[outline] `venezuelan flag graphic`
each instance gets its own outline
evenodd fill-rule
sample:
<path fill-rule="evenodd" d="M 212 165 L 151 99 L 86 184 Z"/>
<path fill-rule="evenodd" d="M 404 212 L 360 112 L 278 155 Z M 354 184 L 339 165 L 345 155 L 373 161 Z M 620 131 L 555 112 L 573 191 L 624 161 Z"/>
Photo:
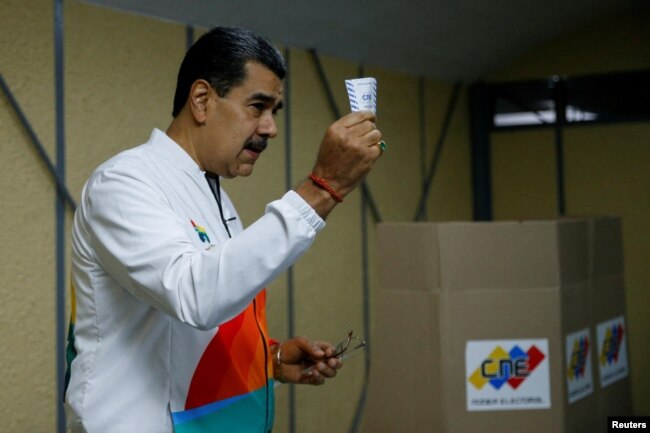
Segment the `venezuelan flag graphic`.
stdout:
<path fill-rule="evenodd" d="M 265 318 L 265 291 L 263 291 L 249 307 L 236 317 L 221 326 L 203 354 L 195 371 L 189 388 L 184 411 L 172 413 L 176 432 L 183 433 L 234 431 L 243 433 L 254 432 L 263 432 L 269 430 L 273 422 L 274 407 L 272 383 L 272 369 L 266 341 L 267 332 Z"/>
<path fill-rule="evenodd" d="M 209 237 L 204 227 L 198 225 L 192 220 L 190 220 L 191 223 L 193 227 L 199 236 L 199 239 L 203 242 L 208 242 L 209 244 L 210 240 Z"/>

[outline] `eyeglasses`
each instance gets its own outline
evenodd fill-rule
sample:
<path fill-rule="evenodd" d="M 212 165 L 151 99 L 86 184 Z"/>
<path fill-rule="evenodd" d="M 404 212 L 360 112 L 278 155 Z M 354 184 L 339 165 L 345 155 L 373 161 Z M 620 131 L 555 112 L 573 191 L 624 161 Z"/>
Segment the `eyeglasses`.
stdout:
<path fill-rule="evenodd" d="M 366 341 L 357 336 L 353 336 L 353 331 L 351 330 L 347 333 L 347 337 L 336 345 L 334 354 L 326 359 L 337 358 L 341 360 L 350 358 L 353 356 L 362 352 L 366 345 Z M 315 369 L 315 365 L 311 365 L 301 373 L 306 374 Z"/>
<path fill-rule="evenodd" d="M 342 359 L 346 359 L 350 357 L 364 349 L 366 345 L 366 341 L 357 336 L 353 336 L 353 331 L 351 330 L 347 333 L 347 338 L 338 343 L 335 348 L 335 353 L 330 357 L 334 357 Z"/>

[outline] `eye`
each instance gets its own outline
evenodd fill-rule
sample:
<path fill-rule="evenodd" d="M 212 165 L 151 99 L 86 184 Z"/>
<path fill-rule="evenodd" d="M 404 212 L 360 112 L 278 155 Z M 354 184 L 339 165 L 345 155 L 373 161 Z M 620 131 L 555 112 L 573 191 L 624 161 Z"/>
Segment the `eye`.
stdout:
<path fill-rule="evenodd" d="M 265 110 L 265 104 L 261 102 L 257 102 L 259 103 L 253 103 L 249 105 L 254 109 L 259 112 L 261 112 Z"/>

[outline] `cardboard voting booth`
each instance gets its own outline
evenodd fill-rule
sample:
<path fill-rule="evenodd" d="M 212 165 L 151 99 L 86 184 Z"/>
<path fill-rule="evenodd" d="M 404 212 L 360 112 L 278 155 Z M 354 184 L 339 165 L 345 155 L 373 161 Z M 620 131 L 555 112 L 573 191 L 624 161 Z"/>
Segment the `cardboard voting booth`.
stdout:
<path fill-rule="evenodd" d="M 606 432 L 606 415 L 631 415 L 629 373 L 626 342 L 621 227 L 617 217 L 554 220 L 497 222 L 381 224 L 378 228 L 379 288 L 374 301 L 371 370 L 363 433 L 491 433 Z"/>

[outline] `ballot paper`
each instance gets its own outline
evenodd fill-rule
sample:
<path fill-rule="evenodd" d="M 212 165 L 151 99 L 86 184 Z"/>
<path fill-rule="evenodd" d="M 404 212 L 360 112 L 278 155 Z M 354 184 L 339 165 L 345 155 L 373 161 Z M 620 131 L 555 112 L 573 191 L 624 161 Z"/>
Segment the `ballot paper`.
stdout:
<path fill-rule="evenodd" d="M 351 111 L 371 111 L 376 114 L 377 82 L 375 78 L 369 77 L 345 80 L 346 87 L 348 94 L 350 103 Z"/>

